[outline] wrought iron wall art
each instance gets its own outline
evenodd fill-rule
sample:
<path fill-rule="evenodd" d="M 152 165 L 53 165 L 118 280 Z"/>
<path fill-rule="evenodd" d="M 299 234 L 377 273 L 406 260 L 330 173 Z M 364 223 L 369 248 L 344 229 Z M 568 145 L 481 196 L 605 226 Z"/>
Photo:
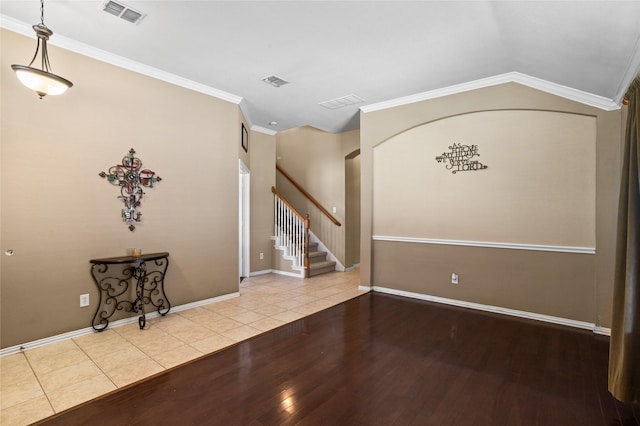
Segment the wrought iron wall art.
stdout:
<path fill-rule="evenodd" d="M 476 160 L 470 160 L 474 157 L 478 156 L 478 145 L 463 145 L 459 143 L 454 143 L 453 145 L 448 147 L 451 151 L 443 153 L 442 155 L 435 157 L 438 163 L 445 163 L 446 170 L 452 170 L 453 175 L 454 174 L 460 171 L 476 171 L 489 168 L 485 165 Z"/>
<path fill-rule="evenodd" d="M 107 172 L 100 172 L 99 176 L 108 180 L 108 182 L 115 186 L 119 186 L 121 195 L 118 197 L 124 204 L 121 214 L 123 221 L 129 224 L 129 228 L 132 233 L 135 229 L 135 223 L 142 222 L 142 214 L 138 209 L 145 194 L 143 188 L 153 188 L 156 183 L 162 180 L 155 172 L 148 169 L 142 169 L 142 162 L 139 158 L 135 157 L 135 151 L 132 147 L 129 152 L 122 160 L 122 164 L 116 165 L 109 168 Z"/>

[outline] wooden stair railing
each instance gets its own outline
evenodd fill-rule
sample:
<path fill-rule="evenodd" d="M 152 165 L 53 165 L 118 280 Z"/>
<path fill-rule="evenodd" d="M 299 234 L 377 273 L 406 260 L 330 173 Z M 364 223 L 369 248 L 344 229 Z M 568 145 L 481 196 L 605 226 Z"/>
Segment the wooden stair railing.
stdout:
<path fill-rule="evenodd" d="M 304 217 L 279 193 L 274 186 L 270 189 L 274 195 L 274 232 L 277 244 L 285 249 L 288 255 L 294 257 L 294 261 L 298 267 L 304 267 L 304 277 L 308 278 L 310 273 L 309 262 L 309 229 L 310 225 L 309 216 Z"/>
<path fill-rule="evenodd" d="M 300 192 L 320 210 L 327 218 L 337 226 L 341 226 L 341 223 L 332 215 L 312 196 L 294 179 L 284 170 L 276 163 L 276 169 L 296 187 Z"/>

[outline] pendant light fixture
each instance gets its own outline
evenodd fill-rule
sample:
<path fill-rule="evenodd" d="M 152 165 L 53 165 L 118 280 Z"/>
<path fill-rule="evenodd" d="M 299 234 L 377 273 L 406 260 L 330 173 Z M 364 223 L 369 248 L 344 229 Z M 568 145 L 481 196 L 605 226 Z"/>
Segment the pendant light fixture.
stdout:
<path fill-rule="evenodd" d="M 47 41 L 53 33 L 44 23 L 44 0 L 41 0 L 41 23 L 32 27 L 36 33 L 37 37 L 37 46 L 36 51 L 31 61 L 28 66 L 20 65 L 11 65 L 21 83 L 38 94 L 41 100 L 46 95 L 60 95 L 74 85 L 70 81 L 51 72 L 51 67 L 48 56 L 47 45 Z M 31 67 L 38 56 L 40 51 L 41 63 L 40 68 Z"/>

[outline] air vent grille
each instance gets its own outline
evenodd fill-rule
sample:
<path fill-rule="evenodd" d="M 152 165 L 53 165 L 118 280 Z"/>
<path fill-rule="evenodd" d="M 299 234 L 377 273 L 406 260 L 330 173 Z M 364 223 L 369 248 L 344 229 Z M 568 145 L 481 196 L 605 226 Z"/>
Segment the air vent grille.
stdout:
<path fill-rule="evenodd" d="M 127 21 L 132 23 L 136 23 L 142 18 L 142 14 L 138 12 L 134 11 L 130 9 L 127 9 L 119 16 L 123 19 Z"/>
<path fill-rule="evenodd" d="M 337 109 L 356 104 L 364 102 L 364 100 L 358 96 L 353 94 L 352 94 L 338 98 L 322 102 L 318 104 L 329 109 Z"/>
<path fill-rule="evenodd" d="M 118 17 L 126 21 L 134 24 L 138 24 L 146 15 L 122 3 L 111 0 L 105 1 L 102 6 L 102 10 L 108 13 Z"/>
<path fill-rule="evenodd" d="M 106 12 L 116 16 L 120 16 L 124 9 L 125 10 L 124 6 L 119 4 L 112 1 L 109 1 L 104 5 L 103 10 Z"/>
<path fill-rule="evenodd" d="M 285 84 L 288 84 L 289 82 L 280 77 L 279 77 L 275 75 L 269 75 L 271 76 L 263 77 L 262 81 L 275 87 L 279 87 Z"/>

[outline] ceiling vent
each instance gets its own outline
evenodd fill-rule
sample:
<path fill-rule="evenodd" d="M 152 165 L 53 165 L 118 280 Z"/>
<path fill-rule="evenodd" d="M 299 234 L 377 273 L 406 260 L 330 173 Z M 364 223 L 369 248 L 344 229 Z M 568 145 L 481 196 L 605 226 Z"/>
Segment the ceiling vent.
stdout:
<path fill-rule="evenodd" d="M 318 103 L 322 106 L 328 109 L 337 109 L 356 104 L 364 102 L 364 100 L 356 95 L 353 94 Z"/>
<path fill-rule="evenodd" d="M 275 87 L 279 87 L 285 84 L 288 84 L 289 82 L 275 75 L 271 75 L 263 78 L 262 77 L 262 81 Z"/>
<path fill-rule="evenodd" d="M 111 0 L 105 1 L 102 6 L 102 10 L 108 13 L 118 17 L 126 21 L 135 24 L 137 24 L 147 15 L 133 9 L 126 5 L 122 3 Z"/>

